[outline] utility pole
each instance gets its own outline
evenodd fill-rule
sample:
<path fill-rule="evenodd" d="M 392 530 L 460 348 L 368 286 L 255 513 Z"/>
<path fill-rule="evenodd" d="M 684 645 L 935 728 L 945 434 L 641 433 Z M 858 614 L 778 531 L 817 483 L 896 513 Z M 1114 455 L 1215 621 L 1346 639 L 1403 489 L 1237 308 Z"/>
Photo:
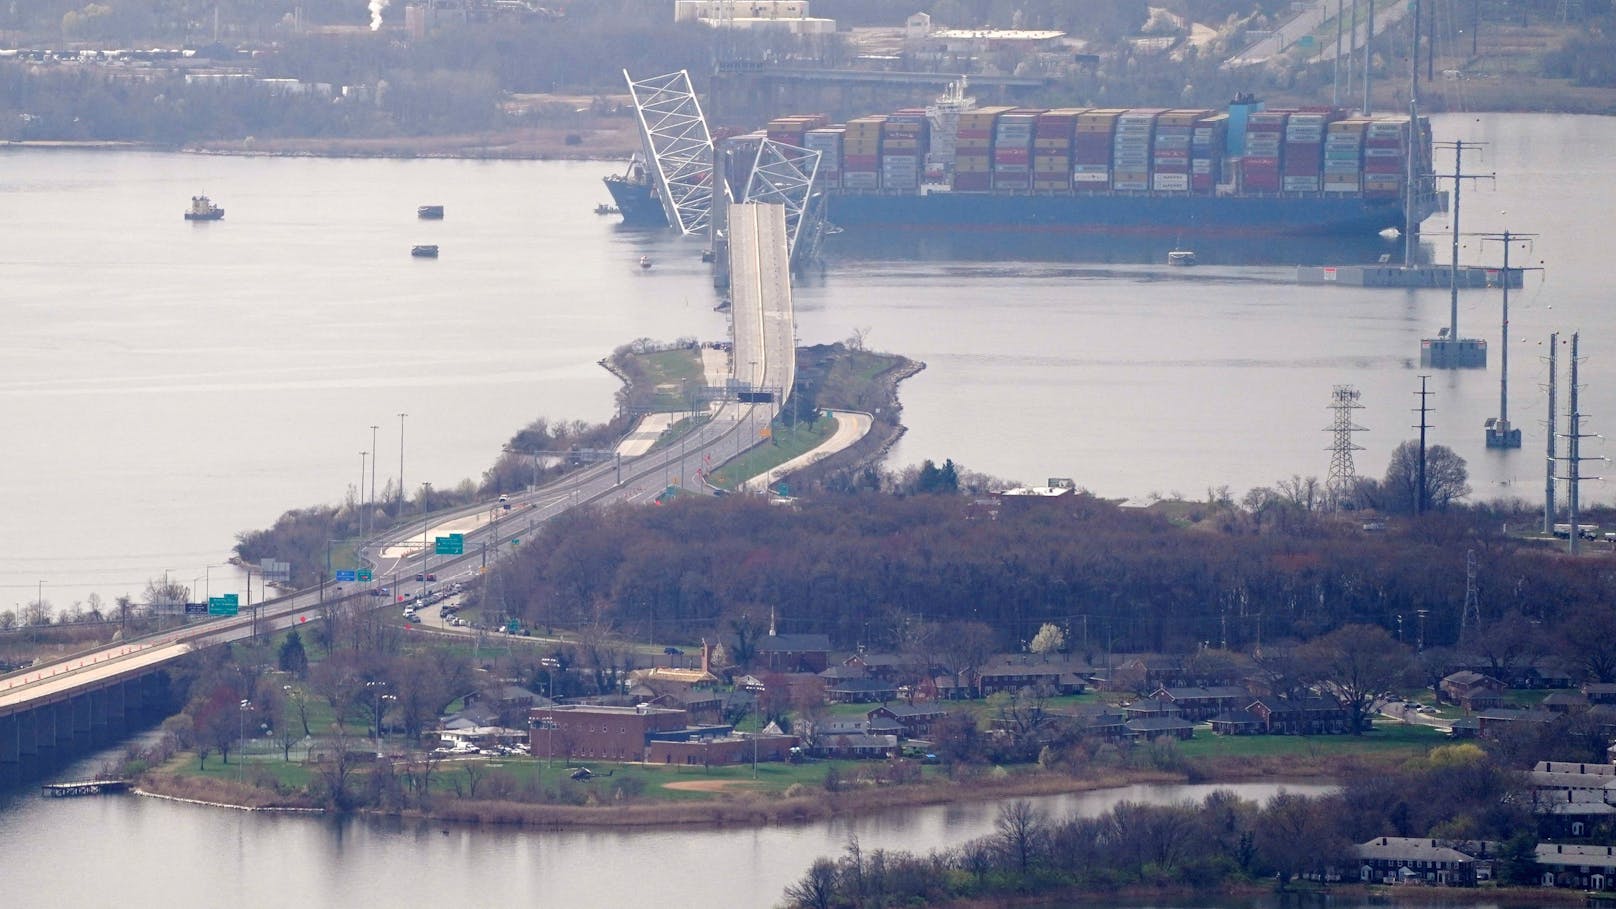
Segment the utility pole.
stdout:
<path fill-rule="evenodd" d="M 1419 430 L 1417 477 L 1417 486 L 1415 492 L 1415 513 L 1423 515 L 1428 506 L 1427 465 L 1427 432 L 1430 427 L 1428 420 L 1429 409 L 1427 399 L 1432 393 L 1427 390 L 1428 375 L 1421 375 L 1421 390 L 1416 393 L 1420 399 L 1418 411 L 1420 415 Z"/>
<path fill-rule="evenodd" d="M 1464 180 L 1492 179 L 1492 175 L 1464 174 L 1462 168 L 1462 158 L 1465 148 L 1480 148 L 1478 143 L 1458 141 L 1437 143 L 1437 148 L 1454 150 L 1454 172 L 1450 175 L 1437 175 L 1437 179 L 1449 179 L 1453 180 L 1452 213 L 1452 234 L 1449 278 L 1450 300 L 1450 320 L 1448 328 L 1436 338 L 1422 341 L 1422 366 L 1447 369 L 1456 368 L 1484 368 L 1486 364 L 1486 345 L 1479 339 L 1464 339 L 1460 337 L 1458 323 L 1458 284 L 1461 188 Z M 1417 126 L 1411 123 L 1410 146 Z"/>
<path fill-rule="evenodd" d="M 1542 534 L 1551 535 L 1557 511 L 1555 497 L 1556 464 L 1557 459 L 1556 406 L 1557 376 L 1557 355 L 1558 333 L 1551 333 L 1549 337 L 1546 436 L 1547 457 L 1546 462 L 1544 512 Z"/>
<path fill-rule="evenodd" d="M 1500 395 L 1499 416 L 1494 420 L 1487 421 L 1485 440 L 1487 448 L 1513 449 L 1521 447 L 1521 431 L 1510 426 L 1508 416 L 1509 297 L 1513 278 L 1509 257 L 1513 243 L 1530 243 L 1535 234 L 1514 234 L 1507 230 L 1501 233 L 1489 233 L 1480 235 L 1483 242 L 1494 241 L 1503 243 L 1501 336 L 1500 363 Z"/>
<path fill-rule="evenodd" d="M 1580 550 L 1581 527 L 1579 521 L 1579 499 L 1580 483 L 1584 480 L 1601 479 L 1598 477 L 1584 477 L 1581 472 L 1581 462 L 1588 460 L 1604 460 L 1598 457 L 1580 455 L 1580 440 L 1594 435 L 1582 432 L 1581 421 L 1582 415 L 1578 405 L 1579 393 L 1579 333 L 1572 334 L 1569 370 L 1567 453 L 1564 459 L 1567 463 L 1569 542 L 1568 552 L 1576 556 Z"/>
<path fill-rule="evenodd" d="M 370 452 L 366 451 L 361 451 L 361 467 L 356 502 L 356 510 L 358 514 L 358 526 L 360 537 L 365 538 L 365 519 L 364 508 L 366 468 Z"/>

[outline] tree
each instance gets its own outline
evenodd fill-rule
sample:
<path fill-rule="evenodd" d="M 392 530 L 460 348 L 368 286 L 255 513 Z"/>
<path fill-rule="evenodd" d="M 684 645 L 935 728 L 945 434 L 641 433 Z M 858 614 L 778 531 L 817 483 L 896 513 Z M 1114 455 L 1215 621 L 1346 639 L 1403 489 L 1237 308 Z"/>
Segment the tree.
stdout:
<path fill-rule="evenodd" d="M 301 678 L 308 672 L 308 658 L 303 646 L 301 638 L 296 629 L 291 629 L 279 650 L 277 656 L 277 664 L 279 669 Z"/>
<path fill-rule="evenodd" d="M 1390 457 L 1386 474 L 1378 490 L 1378 501 L 1372 502 L 1387 512 L 1412 513 L 1423 510 L 1443 510 L 1472 491 L 1468 483 L 1468 473 L 1465 460 L 1446 446 L 1430 445 L 1426 447 L 1425 472 L 1426 489 L 1424 509 L 1419 508 L 1419 447 L 1416 441 L 1410 440 L 1399 444 Z"/>
<path fill-rule="evenodd" d="M 1307 643 L 1300 649 L 1303 665 L 1312 667 L 1318 681 L 1334 694 L 1348 711 L 1352 735 L 1358 735 L 1367 729 L 1369 711 L 1375 699 L 1389 689 L 1400 687 L 1407 681 L 1414 667 L 1411 652 L 1378 625 L 1349 624 Z"/>
<path fill-rule="evenodd" d="M 1056 625 L 1052 623 L 1044 623 L 1029 644 L 1029 650 L 1034 653 L 1041 654 L 1048 654 L 1062 651 L 1065 647 L 1065 636 L 1063 631 Z"/>
<path fill-rule="evenodd" d="M 786 895 L 793 909 L 830 909 L 835 903 L 837 875 L 836 863 L 828 858 L 821 857 L 815 860 L 804 877 L 787 888 Z"/>
<path fill-rule="evenodd" d="M 1000 806 L 995 821 L 996 835 L 1002 851 L 1015 865 L 1020 872 L 1025 873 L 1040 849 L 1047 834 L 1049 823 L 1047 813 L 1035 807 L 1028 800 L 1018 799 Z"/>

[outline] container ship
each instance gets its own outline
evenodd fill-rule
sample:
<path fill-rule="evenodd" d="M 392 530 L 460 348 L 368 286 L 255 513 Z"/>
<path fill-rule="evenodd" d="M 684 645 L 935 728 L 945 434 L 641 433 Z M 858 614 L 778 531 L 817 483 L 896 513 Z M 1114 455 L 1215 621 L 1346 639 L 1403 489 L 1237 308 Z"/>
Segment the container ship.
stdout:
<path fill-rule="evenodd" d="M 821 152 L 815 183 L 827 221 L 841 228 L 944 230 L 1042 230 L 1166 235 L 1373 235 L 1387 228 L 1412 229 L 1442 207 L 1433 179 L 1429 120 L 1402 115 L 1357 115 L 1334 108 L 1269 109 L 1251 97 L 1239 97 L 1222 111 L 1208 109 L 979 107 L 955 94 L 928 108 L 908 108 L 831 125 L 822 114 L 776 117 L 764 130 L 724 140 L 721 151 L 738 164 L 752 161 L 762 138 Z M 729 168 L 735 187 L 744 185 L 744 168 Z"/>

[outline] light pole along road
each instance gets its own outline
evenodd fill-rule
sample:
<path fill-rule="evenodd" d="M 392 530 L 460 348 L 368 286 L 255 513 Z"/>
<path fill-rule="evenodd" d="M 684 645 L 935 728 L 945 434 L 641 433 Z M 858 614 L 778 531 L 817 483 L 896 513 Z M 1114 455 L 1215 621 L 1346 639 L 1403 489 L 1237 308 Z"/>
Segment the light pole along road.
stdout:
<path fill-rule="evenodd" d="M 368 556 L 377 585 L 395 576 L 401 580 L 382 602 L 366 588 L 335 597 L 319 586 L 262 602 L 256 632 L 294 627 L 318 618 L 323 605 L 390 606 L 433 583 L 413 581 L 416 574 L 435 573 L 440 584 L 479 573 L 483 543 L 496 559 L 504 545 L 531 534 L 537 526 L 570 509 L 590 504 L 645 503 L 663 493 L 672 477 L 695 478 L 708 464 L 719 464 L 760 442 L 759 431 L 773 420 L 795 378 L 795 335 L 789 280 L 789 262 L 783 205 L 749 203 L 731 206 L 732 384 L 740 390 L 773 392 L 765 402 L 725 402 L 710 421 L 690 433 L 681 445 L 655 449 L 638 457 L 609 460 L 578 471 L 533 492 L 511 496 L 508 505 L 481 503 L 416 521 L 367 541 L 360 550 Z M 207 646 L 245 639 L 256 634 L 252 615 L 244 614 L 117 644 L 0 678 L 0 712 L 131 671 L 141 671 Z M 435 537 L 463 533 L 465 554 L 436 556 L 432 550 Z M 736 375 L 737 363 L 757 372 L 758 379 Z"/>

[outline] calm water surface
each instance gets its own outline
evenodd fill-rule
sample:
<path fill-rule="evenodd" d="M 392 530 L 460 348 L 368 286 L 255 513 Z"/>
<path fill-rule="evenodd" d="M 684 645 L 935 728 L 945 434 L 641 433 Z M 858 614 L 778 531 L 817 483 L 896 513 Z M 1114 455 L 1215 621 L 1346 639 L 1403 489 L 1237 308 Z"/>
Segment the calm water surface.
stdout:
<path fill-rule="evenodd" d="M 32 600 L 40 586 L 52 605 L 137 590 L 164 574 L 216 596 L 241 584 L 222 564 L 237 531 L 266 526 L 286 508 L 340 501 L 369 479 L 374 424 L 377 487 L 398 482 L 402 410 L 405 483 L 452 484 L 480 474 L 513 431 L 537 417 L 597 420 L 609 415 L 616 383 L 595 361 L 630 339 L 723 336 L 698 241 L 625 230 L 592 212 L 612 164 L 560 162 L 380 161 L 211 157 L 137 152 L 6 151 L 0 154 L 0 414 L 9 443 L 0 482 L 0 609 Z M 874 244 L 832 237 L 827 268 L 798 285 L 799 339 L 816 344 L 864 332 L 870 346 L 925 360 L 929 367 L 901 389 L 907 427 L 890 466 L 951 458 L 969 469 L 1027 482 L 1063 475 L 1108 496 L 1242 491 L 1294 475 L 1326 475 L 1330 387 L 1353 383 L 1362 393 L 1359 472 L 1379 476 L 1394 445 L 1414 435 L 1419 340 L 1447 323 L 1448 292 L 1296 287 L 1293 263 L 1370 260 L 1396 248 L 1368 238 L 1337 246 L 1285 242 L 1253 250 L 1208 241 L 1202 267 L 1173 270 L 1160 264 L 1170 243 L 913 238 Z M 1480 426 L 1499 409 L 1499 295 L 1478 290 L 1461 294 L 1461 330 L 1493 344 L 1489 369 L 1431 374 L 1433 439 L 1467 457 L 1477 496 L 1542 499 L 1544 342 L 1550 330 L 1583 330 L 1583 410 L 1594 433 L 1616 418 L 1616 361 L 1606 243 L 1616 205 L 1616 118 L 1512 115 L 1436 117 L 1437 137 L 1487 143 L 1465 166 L 1498 173 L 1498 180 L 1464 188 L 1464 230 L 1537 233 L 1511 260 L 1544 264 L 1512 298 L 1510 415 L 1526 436 L 1523 451 L 1487 452 Z M 201 191 L 228 210 L 220 223 L 186 224 L 179 213 Z M 1461 261 L 1497 264 L 1500 248 L 1466 238 Z M 1441 215 L 1427 222 L 1428 246 L 1445 262 L 1448 244 Z M 417 222 L 414 207 L 444 203 L 444 222 Z M 440 260 L 411 260 L 410 245 L 439 243 Z M 1585 483 L 1584 501 L 1610 502 L 1607 482 Z"/>
<path fill-rule="evenodd" d="M 262 814 L 191 806 L 131 796 L 49 800 L 22 793 L 0 801 L 0 881 L 8 908 L 124 905 L 133 909 L 217 909 L 222 906 L 350 907 L 355 906 L 645 906 L 689 903 L 692 893 L 717 906 L 768 907 L 820 856 L 838 856 L 852 834 L 865 848 L 925 852 L 991 833 L 996 805 L 956 805 L 888 812 L 876 816 L 801 826 L 730 830 L 523 832 L 369 820 Z M 1103 813 L 1121 799 L 1165 803 L 1202 798 L 1218 786 L 1144 786 L 1035 800 L 1056 818 Z M 1249 799 L 1266 800 L 1281 788 L 1309 795 L 1325 790 L 1316 785 L 1245 784 L 1226 787 Z M 90 773 L 97 763 L 86 760 L 77 770 Z"/>

